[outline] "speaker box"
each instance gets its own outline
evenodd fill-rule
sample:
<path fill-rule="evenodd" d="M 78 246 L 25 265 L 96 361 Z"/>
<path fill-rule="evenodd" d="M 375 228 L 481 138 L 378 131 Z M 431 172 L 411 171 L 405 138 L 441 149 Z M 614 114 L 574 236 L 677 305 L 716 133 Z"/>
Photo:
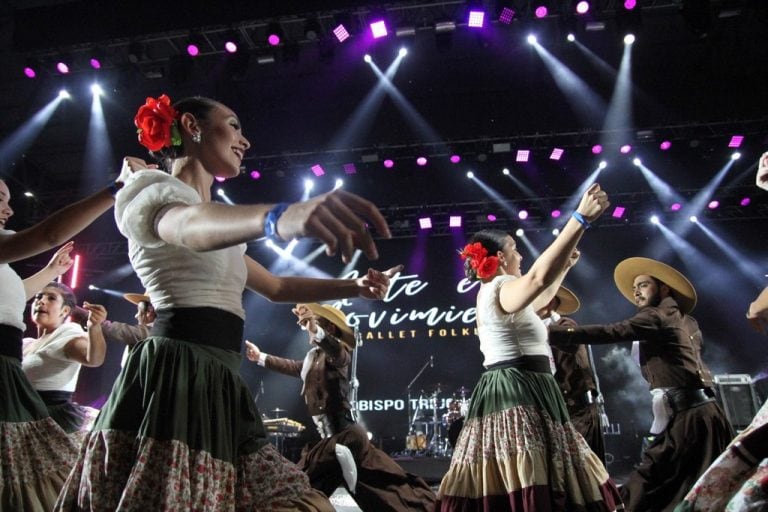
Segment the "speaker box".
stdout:
<path fill-rule="evenodd" d="M 718 401 L 723 409 L 728 420 L 736 430 L 740 430 L 748 426 L 759 408 L 759 403 L 751 377 L 747 374 L 726 374 L 724 375 L 716 375 L 714 379 Z"/>

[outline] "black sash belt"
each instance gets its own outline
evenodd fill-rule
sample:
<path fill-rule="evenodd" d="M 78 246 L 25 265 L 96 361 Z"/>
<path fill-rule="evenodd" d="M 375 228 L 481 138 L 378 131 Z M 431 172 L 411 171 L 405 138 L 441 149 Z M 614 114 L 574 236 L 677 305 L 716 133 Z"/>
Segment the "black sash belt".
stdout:
<path fill-rule="evenodd" d="M 674 413 L 677 413 L 714 401 L 713 392 L 709 389 L 672 388 L 664 392 Z"/>
<path fill-rule="evenodd" d="M 53 390 L 38 390 L 38 393 L 43 400 L 44 403 L 48 406 L 52 406 L 63 405 L 70 402 L 74 393 L 72 392 Z"/>
<path fill-rule="evenodd" d="M 12 326 L 4 324 L 0 324 L 0 355 L 14 358 L 21 361 L 22 357 L 22 340 L 23 334 L 22 330 Z"/>
<path fill-rule="evenodd" d="M 188 308 L 175 308 L 155 311 L 157 316 L 150 331 L 150 336 L 161 336 L 233 351 L 240 353 L 244 330 L 244 320 L 237 315 L 221 309 L 209 307 L 192 307 Z"/>
<path fill-rule="evenodd" d="M 486 367 L 486 371 L 511 368 L 542 373 L 551 373 L 549 359 L 547 356 L 539 355 L 534 356 L 523 356 L 516 358 L 495 363 Z"/>

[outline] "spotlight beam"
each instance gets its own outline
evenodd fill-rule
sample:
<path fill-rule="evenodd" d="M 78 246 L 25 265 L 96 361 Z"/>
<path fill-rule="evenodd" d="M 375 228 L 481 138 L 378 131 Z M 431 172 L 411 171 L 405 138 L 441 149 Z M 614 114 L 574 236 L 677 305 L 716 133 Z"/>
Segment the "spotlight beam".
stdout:
<path fill-rule="evenodd" d="M 624 45 L 624 49 L 612 96 L 604 122 L 604 135 L 599 142 L 604 146 L 611 144 L 621 145 L 628 142 L 620 139 L 633 125 L 632 98 L 631 59 L 633 45 Z"/>
<path fill-rule="evenodd" d="M 696 224 L 717 246 L 750 282 L 759 287 L 765 286 L 764 280 L 761 276 L 765 273 L 763 269 L 751 262 L 749 258 L 733 249 L 733 245 L 727 241 L 713 230 L 700 221 Z"/>
<path fill-rule="evenodd" d="M 50 119 L 58 106 L 62 101 L 61 97 L 57 96 L 40 110 L 30 119 L 23 124 L 0 143 L 0 172 L 5 173 L 10 165 L 29 148 Z"/>

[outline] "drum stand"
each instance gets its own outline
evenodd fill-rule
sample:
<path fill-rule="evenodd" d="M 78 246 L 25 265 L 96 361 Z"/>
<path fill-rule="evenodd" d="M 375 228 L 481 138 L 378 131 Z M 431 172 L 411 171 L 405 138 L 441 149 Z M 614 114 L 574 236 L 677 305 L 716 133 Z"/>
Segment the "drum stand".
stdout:
<path fill-rule="evenodd" d="M 418 414 L 421 409 L 421 399 L 419 400 L 419 404 L 415 411 L 411 412 L 411 388 L 428 366 L 433 366 L 434 362 L 433 358 L 431 356 L 421 368 L 407 386 L 406 391 L 407 398 L 406 402 L 406 406 L 408 427 L 406 433 L 406 437 L 415 435 L 415 425 Z M 427 423 L 434 423 L 436 416 L 433 416 L 433 421 Z M 435 415 L 437 411 L 437 405 L 435 402 Z M 424 433 L 428 435 L 429 431 Z M 432 443 L 430 441 L 430 448 Z M 419 399 L 422 396 L 421 393 Z"/>

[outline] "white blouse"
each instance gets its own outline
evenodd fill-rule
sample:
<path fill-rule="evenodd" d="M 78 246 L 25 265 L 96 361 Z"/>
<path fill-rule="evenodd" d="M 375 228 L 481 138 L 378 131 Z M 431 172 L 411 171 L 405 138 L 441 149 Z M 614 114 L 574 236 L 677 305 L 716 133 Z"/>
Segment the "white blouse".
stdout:
<path fill-rule="evenodd" d="M 501 306 L 499 296 L 501 287 L 505 281 L 518 279 L 514 276 L 508 275 L 495 276 L 492 281 L 482 284 L 478 293 L 477 306 L 478 333 L 480 341 L 480 349 L 484 356 L 484 366 L 489 366 L 493 364 L 527 355 L 540 355 L 552 358 L 551 350 L 547 341 L 548 337 L 547 329 L 530 304 L 520 311 L 511 314 L 504 311 Z"/>
<path fill-rule="evenodd" d="M 70 322 L 63 324 L 52 332 L 39 338 L 25 338 L 23 346 L 22 368 L 29 380 L 37 390 L 46 391 L 63 391 L 74 392 L 76 386 L 81 364 L 68 358 L 64 354 L 64 348 L 71 340 L 81 337 L 87 337 L 87 334 L 79 324 Z"/>
<path fill-rule="evenodd" d="M 176 178 L 158 170 L 142 170 L 131 175 L 126 184 L 116 195 L 115 216 L 119 230 L 129 241 L 129 260 L 157 310 L 178 307 L 213 307 L 229 311 L 243 318 L 242 295 L 245 286 L 247 274 L 244 258 L 246 244 L 223 249 L 199 252 L 183 247 L 165 243 L 157 234 L 158 221 L 171 205 L 187 205 L 200 204 L 202 200 L 195 190 Z"/>
<path fill-rule="evenodd" d="M 23 314 L 25 309 L 26 295 L 21 277 L 7 264 L 0 264 L 0 324 L 12 326 L 22 330 L 26 329 L 23 319 Z M 0 236 L 6 236 L 14 233 L 13 231 L 0 229 Z"/>

